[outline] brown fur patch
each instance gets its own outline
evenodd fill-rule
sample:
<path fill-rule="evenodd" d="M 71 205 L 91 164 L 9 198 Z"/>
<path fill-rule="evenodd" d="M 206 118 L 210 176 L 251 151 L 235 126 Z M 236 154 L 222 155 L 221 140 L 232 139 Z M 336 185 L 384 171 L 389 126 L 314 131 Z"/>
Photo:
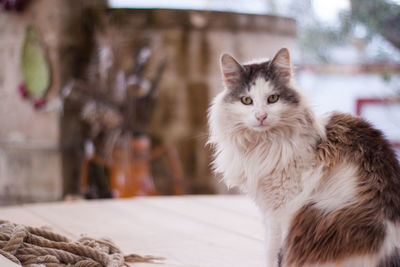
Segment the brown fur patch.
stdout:
<path fill-rule="evenodd" d="M 324 165 L 327 174 L 340 164 L 346 162 L 358 167 L 357 194 L 355 203 L 328 213 L 317 209 L 312 202 L 301 208 L 293 218 L 285 243 L 283 254 L 283 266 L 289 265 L 300 266 L 307 264 L 338 262 L 352 256 L 358 256 L 377 253 L 385 237 L 385 220 L 396 222 L 400 221 L 400 168 L 394 153 L 389 143 L 379 130 L 372 128 L 370 124 L 361 119 L 346 114 L 334 113 L 326 127 L 327 138 L 317 143 L 317 160 Z"/>
<path fill-rule="evenodd" d="M 385 237 L 385 228 L 374 208 L 372 207 L 363 207 L 363 209 L 353 206 L 349 206 L 333 212 L 325 214 L 310 203 L 298 211 L 293 220 L 288 234 L 285 243 L 283 255 L 283 266 L 302 266 L 306 264 L 338 263 L 350 256 L 358 256 L 377 253 Z"/>
<path fill-rule="evenodd" d="M 383 260 L 379 263 L 378 267 L 400 267 L 400 251 L 398 248 L 394 250 L 391 255 Z"/>
<path fill-rule="evenodd" d="M 326 166 L 328 170 L 335 167 L 338 163 L 345 162 L 350 162 L 359 167 L 358 194 L 359 200 L 363 202 L 367 205 L 373 205 L 377 210 L 383 210 L 385 218 L 391 221 L 396 222 L 400 221 L 400 169 L 399 164 L 389 142 L 385 139 L 380 131 L 372 128 L 370 124 L 359 118 L 354 117 L 348 114 L 334 113 L 326 127 L 327 139 L 320 142 L 317 146 L 317 155 L 320 162 Z"/>

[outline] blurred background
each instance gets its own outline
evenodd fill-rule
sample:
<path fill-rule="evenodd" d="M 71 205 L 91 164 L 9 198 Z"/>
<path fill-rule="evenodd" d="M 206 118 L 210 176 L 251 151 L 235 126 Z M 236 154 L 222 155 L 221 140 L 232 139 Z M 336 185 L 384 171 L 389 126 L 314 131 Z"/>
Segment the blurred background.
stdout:
<path fill-rule="evenodd" d="M 337 110 L 364 117 L 383 131 L 398 152 L 400 145 L 400 1 L 390 0 L 178 0 L 171 1 L 154 0 L 0 0 L 0 179 L 0 205 L 81 198 L 116 198 L 133 196 L 230 193 L 210 171 L 210 149 L 206 147 L 207 133 L 206 113 L 210 101 L 222 88 L 218 59 L 222 52 L 229 52 L 242 61 L 260 57 L 272 57 L 282 46 L 290 49 L 299 85 L 308 93 L 317 114 Z"/>

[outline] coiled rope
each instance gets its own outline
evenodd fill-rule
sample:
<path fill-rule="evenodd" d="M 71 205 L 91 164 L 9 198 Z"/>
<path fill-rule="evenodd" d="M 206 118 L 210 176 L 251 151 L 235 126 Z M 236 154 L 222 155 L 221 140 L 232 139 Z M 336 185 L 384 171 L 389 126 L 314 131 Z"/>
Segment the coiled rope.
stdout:
<path fill-rule="evenodd" d="M 110 240 L 106 239 L 96 239 L 88 237 L 83 237 L 73 243 L 66 237 L 48 230 L 27 226 L 14 224 L 7 221 L 0 220 L 0 254 L 17 264 L 29 267 L 59 267 L 63 266 L 72 267 L 115 267 L 128 266 L 127 263 L 142 262 L 151 262 L 161 260 L 164 258 L 149 256 L 143 256 L 132 254 L 124 256 L 120 249 Z"/>

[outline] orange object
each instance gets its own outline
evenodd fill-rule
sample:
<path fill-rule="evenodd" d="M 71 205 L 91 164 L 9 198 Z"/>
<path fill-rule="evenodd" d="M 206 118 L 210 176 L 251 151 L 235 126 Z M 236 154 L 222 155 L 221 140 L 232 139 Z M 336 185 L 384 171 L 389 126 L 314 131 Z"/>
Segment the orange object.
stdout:
<path fill-rule="evenodd" d="M 110 166 L 111 171 L 110 176 L 110 187 L 113 196 L 118 198 L 148 195 L 155 195 L 156 193 L 154 186 L 150 168 L 150 140 L 147 136 L 137 137 L 132 140 L 130 146 L 130 150 L 117 148 L 115 149 L 112 162 Z"/>
<path fill-rule="evenodd" d="M 90 185 L 89 184 L 89 175 L 88 166 L 91 161 L 102 166 L 106 166 L 110 170 L 109 177 L 109 188 L 113 197 L 119 198 L 148 195 L 156 195 L 156 192 L 151 174 L 150 165 L 151 146 L 150 139 L 146 136 L 142 136 L 133 138 L 128 148 L 115 147 L 110 161 L 96 155 L 83 161 L 81 168 L 81 192 L 86 193 Z"/>
<path fill-rule="evenodd" d="M 180 195 L 184 194 L 183 179 L 183 173 L 181 164 L 178 153 L 175 147 L 171 146 L 162 145 L 157 147 L 152 151 L 152 157 L 153 159 L 161 156 L 164 155 L 167 157 L 168 165 L 169 170 L 172 175 L 173 178 L 174 192 L 175 195 Z"/>
<path fill-rule="evenodd" d="M 184 185 L 182 167 L 179 158 L 178 153 L 175 147 L 164 145 L 158 146 L 151 152 L 151 140 L 146 136 L 132 138 L 129 147 L 115 147 L 113 151 L 111 159 L 105 159 L 102 157 L 95 155 L 90 158 L 85 158 L 82 163 L 81 170 L 81 175 L 80 188 L 82 194 L 86 194 L 92 185 L 94 179 L 102 179 L 96 176 L 89 179 L 89 166 L 92 162 L 109 170 L 106 174 L 108 178 L 107 187 L 113 197 L 122 198 L 136 196 L 153 195 L 157 194 L 153 181 L 150 164 L 153 159 L 163 156 L 167 158 L 167 166 L 168 170 L 172 176 L 173 192 L 176 196 L 184 194 Z"/>

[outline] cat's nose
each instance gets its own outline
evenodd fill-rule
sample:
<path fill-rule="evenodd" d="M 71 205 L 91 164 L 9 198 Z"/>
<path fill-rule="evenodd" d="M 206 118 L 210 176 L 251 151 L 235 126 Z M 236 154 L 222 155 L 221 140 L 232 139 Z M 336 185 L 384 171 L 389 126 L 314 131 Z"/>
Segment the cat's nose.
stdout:
<path fill-rule="evenodd" d="M 262 122 L 267 118 L 267 114 L 265 113 L 261 113 L 263 114 L 257 114 L 255 115 L 257 120 L 260 122 Z"/>

